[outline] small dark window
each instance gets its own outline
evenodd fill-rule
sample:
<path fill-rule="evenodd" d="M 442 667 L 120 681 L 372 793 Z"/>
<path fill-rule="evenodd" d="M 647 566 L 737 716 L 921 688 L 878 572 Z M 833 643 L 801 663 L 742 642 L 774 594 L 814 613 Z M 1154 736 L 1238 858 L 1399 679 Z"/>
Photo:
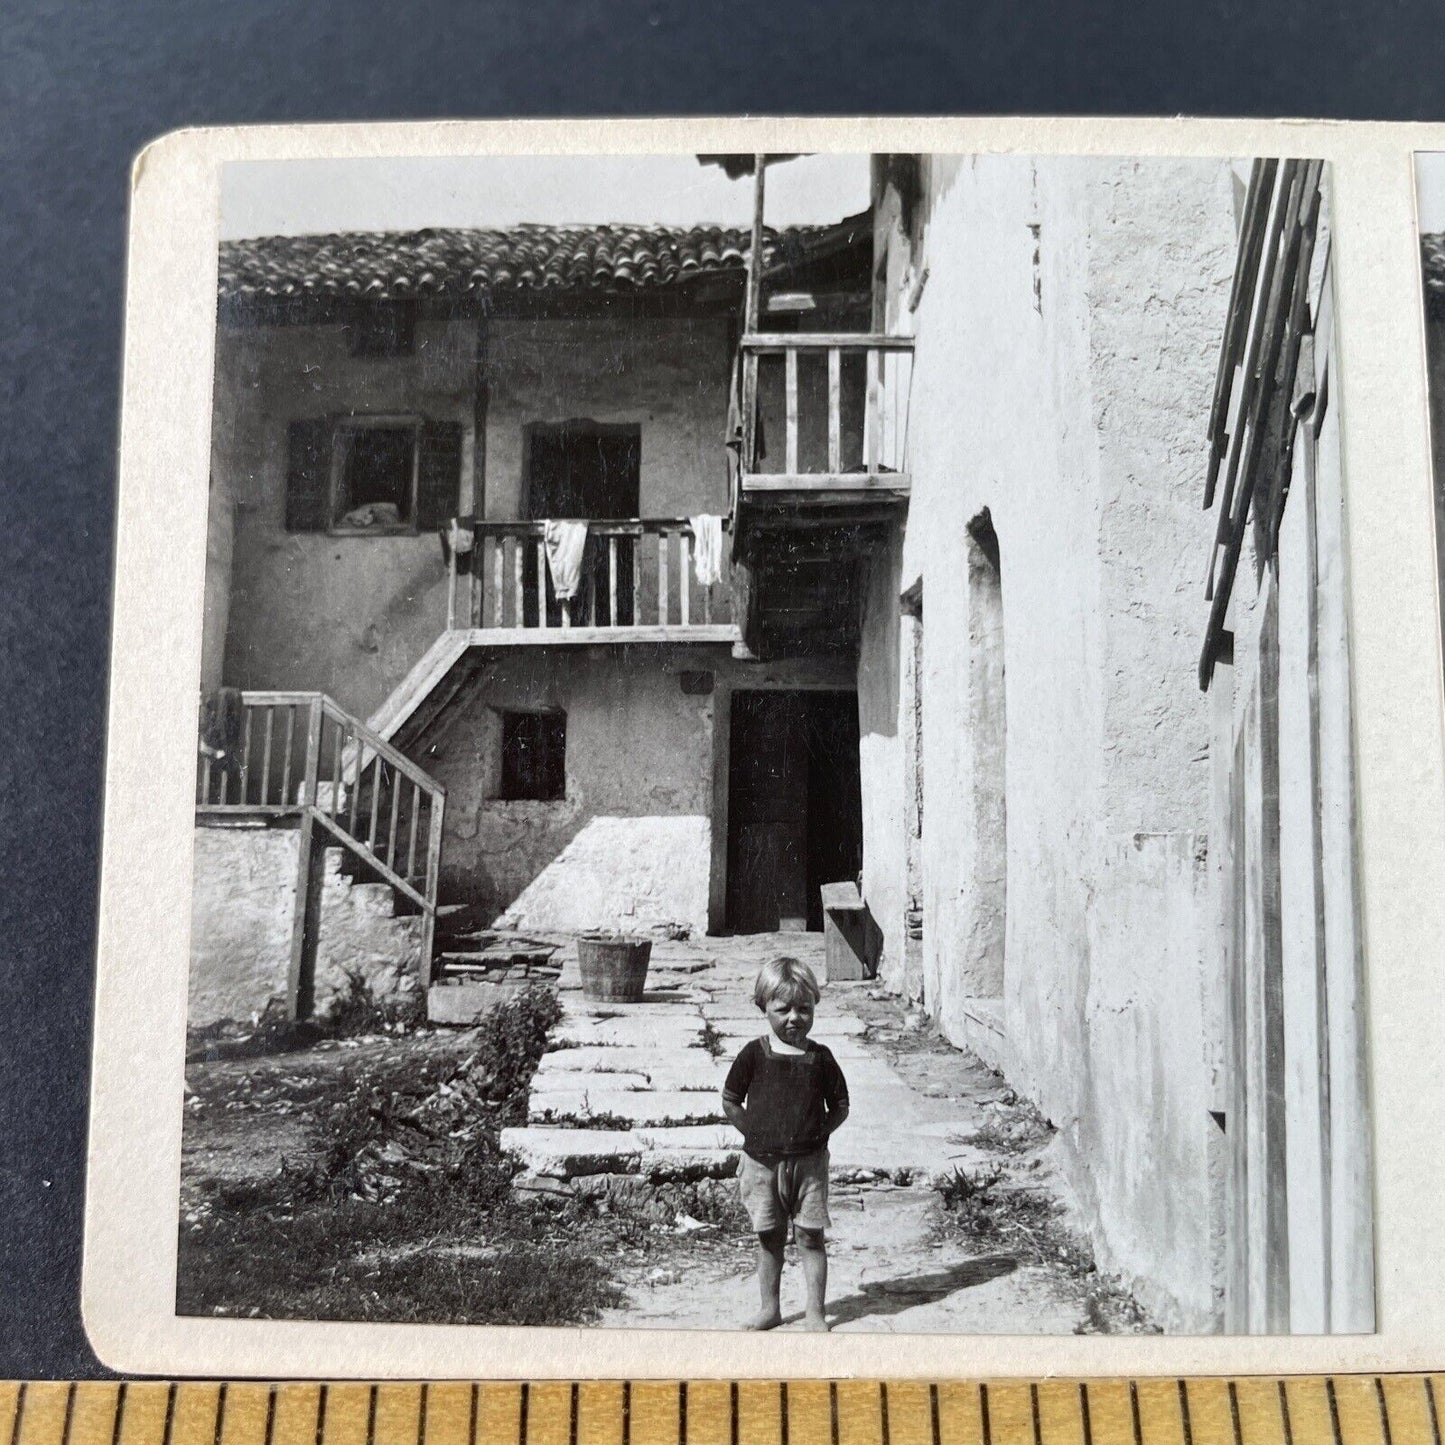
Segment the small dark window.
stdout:
<path fill-rule="evenodd" d="M 564 798 L 566 789 L 565 753 L 566 741 L 566 714 L 561 712 L 508 713 L 502 713 L 502 744 L 500 798 L 504 800 L 529 800 L 556 801 Z"/>
<path fill-rule="evenodd" d="M 414 304 L 405 302 L 383 302 L 363 307 L 355 316 L 348 327 L 351 355 L 358 357 L 378 358 L 410 356 L 415 354 L 415 333 L 416 309 Z"/>

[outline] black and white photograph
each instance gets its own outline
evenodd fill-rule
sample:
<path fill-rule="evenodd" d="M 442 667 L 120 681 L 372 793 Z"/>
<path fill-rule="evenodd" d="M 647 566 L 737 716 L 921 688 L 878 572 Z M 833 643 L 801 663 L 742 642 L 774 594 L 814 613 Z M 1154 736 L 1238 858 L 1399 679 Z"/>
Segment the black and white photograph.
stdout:
<path fill-rule="evenodd" d="M 1374 1216 L 1330 165 L 1311 158 L 899 153 L 540 154 L 232 160 L 221 167 L 203 633 L 199 658 L 187 1020 L 174 1298 L 177 1316 L 248 1320 L 981 1335 L 1367 1334 L 1375 1330 Z M 1424 242 L 1430 292 L 1445 297 L 1445 233 Z M 1445 164 L 1420 177 L 1445 232 Z"/>

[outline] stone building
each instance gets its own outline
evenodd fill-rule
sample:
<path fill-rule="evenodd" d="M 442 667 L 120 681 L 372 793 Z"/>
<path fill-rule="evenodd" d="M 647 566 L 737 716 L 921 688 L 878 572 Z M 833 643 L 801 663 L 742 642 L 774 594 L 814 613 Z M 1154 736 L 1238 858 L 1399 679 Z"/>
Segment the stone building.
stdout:
<path fill-rule="evenodd" d="M 822 926 L 821 885 L 858 883 L 865 964 L 1008 1078 L 1059 1130 L 1065 1167 L 1100 1256 L 1172 1331 L 1370 1329 L 1373 1297 L 1336 394 L 1321 167 L 1191 160 L 875 156 L 871 212 L 830 227 L 774 232 L 743 232 L 606 227 L 256 240 L 222 248 L 191 1012 L 199 1022 L 276 991 L 302 1011 L 337 987 L 369 924 L 377 966 L 439 980 L 438 920 L 453 906 L 499 929 L 753 932 Z M 588 521 L 576 596 L 559 597 L 544 531 L 557 518 Z M 357 889 L 397 896 L 397 919 Z"/>

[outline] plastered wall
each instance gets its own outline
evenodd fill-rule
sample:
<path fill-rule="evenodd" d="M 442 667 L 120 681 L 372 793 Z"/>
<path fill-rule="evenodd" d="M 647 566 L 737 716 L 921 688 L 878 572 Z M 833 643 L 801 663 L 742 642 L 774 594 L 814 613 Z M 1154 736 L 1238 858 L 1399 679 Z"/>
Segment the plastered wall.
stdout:
<path fill-rule="evenodd" d="M 485 435 L 479 452 L 475 433 L 477 322 L 419 321 L 414 357 L 352 358 L 340 326 L 221 328 L 217 343 L 203 686 L 321 690 L 362 718 L 376 710 L 446 626 L 446 573 L 436 535 L 353 537 L 286 533 L 284 526 L 289 422 L 336 413 L 419 413 L 462 425 L 461 511 L 480 505 L 489 518 L 510 519 L 522 516 L 525 425 L 579 418 L 641 425 L 640 511 L 644 517 L 679 517 L 727 510 L 724 445 L 729 359 L 727 321 L 695 318 L 597 319 L 492 320 L 488 325 Z"/>
<path fill-rule="evenodd" d="M 194 1029 L 226 1018 L 243 1023 L 261 1012 L 272 999 L 284 1000 L 290 956 L 297 877 L 298 833 L 294 828 L 199 827 L 195 830 L 188 1026 Z M 384 884 L 354 883 L 340 872 L 340 850 L 327 851 L 315 983 L 315 1010 L 323 1014 L 334 995 L 349 988 L 348 972 L 359 972 L 379 998 L 414 986 L 421 941 L 421 918 L 413 916 L 394 917 L 392 891 Z"/>
<path fill-rule="evenodd" d="M 1208 707 L 1194 674 L 1206 612 L 1200 583 L 1213 524 L 1202 509 L 1206 421 L 1235 252 L 1231 173 L 1222 162 L 933 158 L 924 164 L 922 201 L 905 211 L 891 190 L 877 197 L 880 238 L 887 247 L 887 322 L 917 335 L 908 440 L 912 497 L 897 586 L 923 585 L 923 999 L 950 1037 L 963 1042 L 971 998 L 998 985 L 976 946 L 1000 922 L 980 799 L 998 772 L 997 741 L 975 726 L 984 690 L 999 681 L 977 663 L 978 571 L 966 565 L 966 526 L 986 507 L 999 537 L 1005 686 L 1006 890 L 1002 1000 L 1007 1073 L 1060 1129 L 1071 1178 L 1106 1266 L 1140 1282 L 1147 1303 L 1169 1328 L 1208 1327 L 1215 1311 L 1208 1246 L 1207 1095 L 1201 976 L 1207 941 Z M 889 837 L 905 786 L 903 687 L 892 712 L 880 686 L 865 727 L 865 880 L 888 942 L 885 976 L 897 982 L 901 845 Z M 881 582 L 869 598 L 859 689 L 892 672 L 904 620 Z"/>

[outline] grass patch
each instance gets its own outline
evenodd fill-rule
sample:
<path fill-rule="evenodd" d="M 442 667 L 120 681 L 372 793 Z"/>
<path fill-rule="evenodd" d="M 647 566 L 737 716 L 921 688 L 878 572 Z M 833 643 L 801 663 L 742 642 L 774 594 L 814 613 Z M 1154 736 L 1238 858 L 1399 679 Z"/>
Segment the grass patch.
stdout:
<path fill-rule="evenodd" d="M 571 1200 L 519 1199 L 510 1188 L 516 1165 L 497 1147 L 501 1127 L 524 1120 L 529 1083 L 561 1008 L 553 991 L 536 987 L 504 1001 L 482 1019 L 466 1055 L 420 1056 L 419 1041 L 396 1040 L 397 1054 L 361 1068 L 294 1076 L 291 1094 L 302 1093 L 314 1148 L 309 1164 L 287 1163 L 264 1178 L 201 1185 L 180 1230 L 177 1307 L 181 1314 L 294 1319 L 561 1325 L 587 1322 L 622 1296 L 608 1273 L 613 1252 L 587 1234 L 585 1214 Z"/>

